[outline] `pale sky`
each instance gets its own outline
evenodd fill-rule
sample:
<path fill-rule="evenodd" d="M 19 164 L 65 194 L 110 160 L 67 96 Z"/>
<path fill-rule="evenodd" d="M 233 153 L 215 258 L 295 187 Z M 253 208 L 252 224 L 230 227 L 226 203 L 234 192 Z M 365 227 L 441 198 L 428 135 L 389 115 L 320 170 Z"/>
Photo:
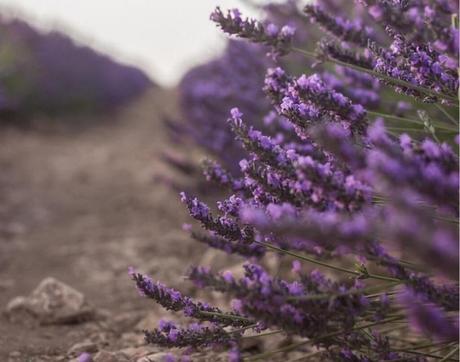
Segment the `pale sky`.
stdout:
<path fill-rule="evenodd" d="M 63 29 L 75 39 L 112 55 L 122 61 L 139 66 L 161 85 L 172 86 L 178 81 L 187 68 L 208 59 L 218 53 L 223 47 L 225 36 L 208 20 L 210 12 L 219 4 L 223 9 L 237 7 L 249 15 L 254 16 L 259 15 L 244 5 L 244 0 L 0 0 L 0 9 L 4 12 L 12 12 L 43 29 Z"/>

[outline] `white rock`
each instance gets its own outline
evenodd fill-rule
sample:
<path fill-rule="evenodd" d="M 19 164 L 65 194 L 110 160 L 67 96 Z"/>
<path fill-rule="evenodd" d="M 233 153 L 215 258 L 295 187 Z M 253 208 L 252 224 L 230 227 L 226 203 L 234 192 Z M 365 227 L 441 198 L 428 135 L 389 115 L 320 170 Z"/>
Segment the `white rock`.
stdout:
<path fill-rule="evenodd" d="M 20 297 L 16 297 L 9 301 L 6 307 L 6 312 L 9 313 L 13 313 L 17 311 L 25 309 L 26 299 L 25 297 L 19 296 Z"/>
<path fill-rule="evenodd" d="M 17 297 L 9 302 L 6 309 L 7 313 L 11 315 L 20 311 L 27 311 L 38 319 L 41 323 L 48 324 L 58 324 L 76 322 L 89 319 L 94 316 L 94 311 L 86 301 L 85 296 L 78 291 L 64 283 L 52 277 L 49 277 L 42 280 L 37 287 L 28 297 Z"/>
<path fill-rule="evenodd" d="M 70 348 L 68 352 L 69 355 L 80 355 L 80 354 L 85 352 L 89 353 L 93 353 L 98 351 L 98 346 L 94 343 L 90 341 L 82 341 L 84 342 L 77 343 Z"/>

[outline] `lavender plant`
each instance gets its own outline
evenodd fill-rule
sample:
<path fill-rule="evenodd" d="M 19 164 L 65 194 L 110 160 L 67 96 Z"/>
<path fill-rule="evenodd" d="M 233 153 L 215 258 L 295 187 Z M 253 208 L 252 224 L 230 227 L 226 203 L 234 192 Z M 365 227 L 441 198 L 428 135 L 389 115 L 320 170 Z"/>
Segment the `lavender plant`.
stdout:
<path fill-rule="evenodd" d="M 183 77 L 179 87 L 180 106 L 183 122 L 167 119 L 166 124 L 174 141 L 192 142 L 205 150 L 208 154 L 222 162 L 224 166 L 234 172 L 238 172 L 237 162 L 244 156 L 240 144 L 235 140 L 228 127 L 222 126 L 229 110 L 236 105 L 247 117 L 247 122 L 251 125 L 259 127 L 263 125 L 267 134 L 287 137 L 286 132 L 276 133 L 281 121 L 281 129 L 289 124 L 279 117 L 271 110 L 268 102 L 263 100 L 262 87 L 266 68 L 274 65 L 273 59 L 263 57 L 264 50 L 252 44 L 231 39 L 222 56 L 192 69 Z M 307 22 L 297 0 L 289 0 L 284 3 L 268 4 L 259 9 L 264 13 L 264 18 L 261 22 L 252 21 L 252 27 L 262 28 L 267 32 L 267 36 L 259 29 L 259 43 L 267 44 L 271 54 L 275 56 L 285 52 L 290 43 L 302 44 L 310 51 L 314 51 L 314 44 L 322 35 L 317 27 Z M 351 99 L 358 99 L 359 103 L 375 109 L 379 103 L 379 82 L 370 76 L 344 68 L 338 67 L 331 70 L 324 70 L 324 81 Z M 277 62 L 296 73 L 305 71 L 305 64 L 312 64 L 300 54 L 292 52 L 281 57 L 277 57 Z M 226 31 L 237 32 L 246 32 L 241 15 L 238 11 L 225 13 L 220 10 L 213 16 L 228 19 L 223 21 L 230 26 Z M 182 171 L 186 167 L 188 172 L 196 167 L 169 153 L 165 158 L 170 165 Z M 330 12 L 336 13 L 344 10 L 343 6 L 338 7 L 331 2 L 322 2 Z M 237 18 L 238 25 L 233 26 L 228 22 L 233 17 Z M 353 7 L 346 6 L 346 11 L 353 12 Z M 256 104 L 251 99 L 261 99 Z M 197 173 L 185 172 L 187 176 Z M 280 35 L 283 27 L 286 34 Z M 285 40 L 278 41 L 278 35 Z"/>
<path fill-rule="evenodd" d="M 206 161 L 204 173 L 207 179 L 220 185 L 229 194 L 212 209 L 200 200 L 182 192 L 181 199 L 204 232 L 191 231 L 193 238 L 214 248 L 246 258 L 243 277 L 198 266 L 189 270 L 188 277 L 198 287 L 220 292 L 229 297 L 228 311 L 195 301 L 136 272 L 130 274 L 143 294 L 170 310 L 179 311 L 200 322 L 184 328 L 163 322 L 156 330 L 146 332 L 146 341 L 168 347 L 228 348 L 230 361 L 275 360 L 283 354 L 297 352 L 295 360 L 360 361 L 458 361 L 459 254 L 458 75 L 458 3 L 449 0 L 377 1 L 358 0 L 354 11 L 337 15 L 345 1 L 327 0 L 309 4 L 303 10 L 305 20 L 321 27 L 326 33 L 314 53 L 296 42 L 293 34 L 308 31 L 309 27 L 285 31 L 251 19 L 246 19 L 237 11 L 224 12 L 218 8 L 210 17 L 225 32 L 266 46 L 278 58 L 295 52 L 316 62 L 314 75 L 309 62 L 303 74 L 293 74 L 292 66 L 282 60 L 266 71 L 263 90 L 272 108 L 270 122 L 254 125 L 252 116 L 235 107 L 229 113 L 228 126 L 246 153 L 238 162 L 240 172 L 236 173 L 215 161 Z M 248 331 L 252 338 L 268 338 L 275 334 L 285 335 L 288 343 L 253 355 L 242 347 Z M 266 268 L 262 265 L 269 252 L 292 262 L 292 270 Z M 265 104 L 266 100 L 253 98 L 253 104 Z"/>
<path fill-rule="evenodd" d="M 79 45 L 63 34 L 58 32 L 41 33 L 21 20 L 8 20 L 0 18 L 0 30 L 2 34 L 2 44 L 0 48 L 0 63 L 2 67 L 2 83 L 0 109 L 1 114 L 32 113 L 55 113 L 75 111 L 106 109 L 116 106 L 140 94 L 153 84 L 148 77 L 137 68 L 115 62 L 114 60 L 88 47 Z"/>
<path fill-rule="evenodd" d="M 261 125 L 263 116 L 270 110 L 269 102 L 265 100 L 262 88 L 264 73 L 268 63 L 261 50 L 245 42 L 233 40 L 228 43 L 225 53 L 220 57 L 208 63 L 194 68 L 186 74 L 179 85 L 180 95 L 180 107 L 186 122 L 168 122 L 173 136 L 181 140 L 190 139 L 225 164 L 229 168 L 236 171 L 234 161 L 242 158 L 244 154 L 241 147 L 227 128 L 222 126 L 234 102 L 253 120 L 254 125 Z M 254 103 L 252 99 L 261 99 L 261 102 Z"/>

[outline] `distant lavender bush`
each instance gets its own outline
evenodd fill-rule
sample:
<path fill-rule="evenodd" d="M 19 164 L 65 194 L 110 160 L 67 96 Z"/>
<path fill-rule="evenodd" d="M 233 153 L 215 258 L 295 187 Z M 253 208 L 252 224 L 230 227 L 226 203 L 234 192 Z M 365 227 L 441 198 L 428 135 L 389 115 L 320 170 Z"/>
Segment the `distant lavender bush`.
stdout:
<path fill-rule="evenodd" d="M 299 32 L 314 33 L 300 25 L 294 33 L 291 22 L 286 21 L 287 28 L 243 18 L 237 10 L 225 12 L 218 8 L 210 17 L 224 32 L 265 45 L 279 63 L 266 70 L 263 89 L 267 99 L 255 97 L 249 100 L 256 107 L 269 101 L 272 106 L 271 120 L 257 124 L 238 107 L 232 107 L 228 117 L 228 128 L 245 151 L 245 157 L 238 160 L 239 174 L 213 161 L 206 162 L 204 172 L 207 179 L 221 185 L 229 194 L 212 209 L 196 197 L 181 193 L 181 200 L 206 232 L 191 231 L 193 238 L 211 247 L 246 258 L 243 277 L 198 266 L 189 270 L 188 277 L 196 286 L 224 293 L 229 301 L 227 310 L 198 301 L 134 271 L 130 272 L 140 293 L 169 309 L 198 321 L 184 328 L 163 320 L 154 331 L 146 331 L 147 342 L 167 347 L 188 347 L 194 349 L 222 346 L 229 349 L 229 361 L 273 360 L 283 353 L 296 352 L 295 360 L 360 361 L 399 361 L 458 360 L 459 301 L 458 277 L 459 259 L 458 69 L 458 3 L 446 0 L 382 1 L 357 0 L 352 12 L 338 13 L 348 1 L 330 0 L 307 5 L 303 9 L 304 16 L 327 33 L 313 51 L 296 42 Z M 254 355 L 243 347 L 248 332 L 262 339 L 278 333 L 287 336 L 286 343 Z M 292 270 L 262 267 L 269 252 L 292 261 Z M 300 74 L 294 72 L 299 54 L 315 62 L 315 74 L 310 67 Z M 278 58 L 291 54 L 298 55 L 284 60 Z M 221 100 L 222 107 L 226 112 L 229 104 Z M 329 271 L 310 270 L 311 265 Z"/>
<path fill-rule="evenodd" d="M 71 111 L 92 110 L 115 106 L 132 98 L 141 93 L 153 84 L 143 72 L 136 68 L 118 63 L 107 56 L 101 54 L 88 47 L 75 44 L 69 37 L 57 32 L 41 33 L 22 21 L 18 20 L 0 20 L 0 32 L 2 36 L 0 51 L 1 81 L 2 86 L 1 91 L 2 100 L 0 106 L 0 112 L 38 112 L 53 113 L 65 111 Z"/>
<path fill-rule="evenodd" d="M 278 57 L 291 42 L 304 45 L 306 50 L 313 51 L 316 43 L 324 35 L 316 25 L 307 22 L 297 0 L 289 0 L 283 3 L 269 4 L 262 7 L 265 20 L 261 22 L 254 22 L 252 26 L 258 31 L 258 43 L 268 44 L 268 49 L 262 49 L 254 44 L 231 40 L 221 56 L 207 63 L 191 69 L 183 78 L 179 85 L 180 105 L 184 122 L 168 122 L 172 136 L 181 140 L 190 139 L 224 164 L 228 168 L 234 171 L 237 164 L 242 155 L 241 146 L 234 138 L 229 128 L 223 125 L 228 110 L 237 105 L 246 116 L 248 124 L 255 126 L 264 125 L 266 132 L 275 134 L 280 120 L 282 128 L 286 126 L 286 122 L 275 115 L 262 98 L 262 88 L 265 71 L 268 67 L 276 64 L 272 58 L 278 58 L 276 62 L 295 73 L 304 72 L 306 64 L 314 64 L 311 60 L 298 53 L 285 54 L 282 58 Z M 323 78 L 330 86 L 363 105 L 375 108 L 379 105 L 379 83 L 377 79 L 365 74 L 355 72 L 347 68 L 338 67 L 322 70 Z M 323 7 L 334 14 L 346 11 L 363 15 L 362 7 L 340 6 L 334 1 L 322 1 Z M 231 31 L 237 31 L 226 18 L 231 20 L 232 12 L 225 14 L 220 10 L 212 16 L 222 20 L 223 26 L 229 26 Z M 268 50 L 271 57 L 267 58 L 261 56 Z M 253 33 L 246 29 L 247 35 L 239 34 L 245 38 Z M 255 105 L 252 99 L 261 99 Z"/>
<path fill-rule="evenodd" d="M 245 42 L 233 40 L 228 43 L 225 53 L 220 57 L 206 64 L 193 68 L 183 78 L 179 86 L 181 110 L 186 121 L 181 124 L 183 134 L 192 139 L 210 153 L 217 156 L 230 168 L 234 168 L 234 161 L 240 159 L 243 155 L 243 150 L 223 123 L 233 104 L 238 104 L 254 125 L 262 125 L 262 118 L 270 109 L 269 101 L 264 100 L 262 88 L 265 70 L 268 64 L 261 50 Z M 253 99 L 262 99 L 256 103 Z"/>

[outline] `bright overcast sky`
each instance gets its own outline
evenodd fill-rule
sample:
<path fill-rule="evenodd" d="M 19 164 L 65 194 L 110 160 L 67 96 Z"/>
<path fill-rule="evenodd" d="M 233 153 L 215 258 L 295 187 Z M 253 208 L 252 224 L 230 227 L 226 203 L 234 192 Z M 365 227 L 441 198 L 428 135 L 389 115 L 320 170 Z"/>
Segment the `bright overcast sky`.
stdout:
<path fill-rule="evenodd" d="M 161 84 L 169 86 L 177 82 L 185 70 L 192 65 L 202 62 L 220 51 L 224 43 L 224 37 L 216 27 L 209 20 L 209 15 L 216 5 L 226 8 L 238 7 L 253 16 L 255 12 L 249 13 L 242 0 L 0 0 L 0 5 L 3 11 L 13 11 L 41 28 L 54 28 L 63 29 L 75 39 L 112 55 L 116 58 L 128 63 L 138 65 Z"/>

